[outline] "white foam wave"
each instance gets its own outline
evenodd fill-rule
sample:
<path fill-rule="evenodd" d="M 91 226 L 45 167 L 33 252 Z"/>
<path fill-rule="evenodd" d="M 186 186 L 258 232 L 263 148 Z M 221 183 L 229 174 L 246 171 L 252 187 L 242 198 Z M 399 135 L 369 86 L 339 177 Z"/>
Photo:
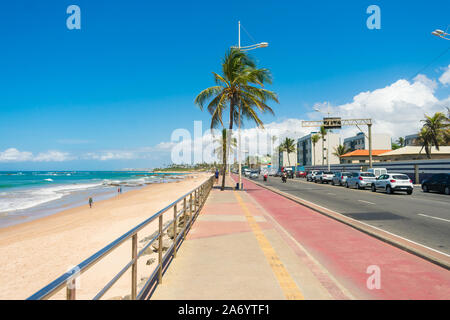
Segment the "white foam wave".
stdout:
<path fill-rule="evenodd" d="M 101 182 L 95 184 L 84 184 L 62 185 L 58 186 L 41 188 L 22 190 L 17 190 L 0 193 L 0 212 L 8 212 L 27 209 L 52 201 L 59 199 L 73 192 L 102 186 Z"/>

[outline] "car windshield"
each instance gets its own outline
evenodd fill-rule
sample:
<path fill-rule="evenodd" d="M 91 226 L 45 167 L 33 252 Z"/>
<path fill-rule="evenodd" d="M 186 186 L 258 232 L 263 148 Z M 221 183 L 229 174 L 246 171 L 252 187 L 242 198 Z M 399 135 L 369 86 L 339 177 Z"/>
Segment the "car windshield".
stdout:
<path fill-rule="evenodd" d="M 360 176 L 365 177 L 374 177 L 376 176 L 372 173 L 361 173 Z"/>
<path fill-rule="evenodd" d="M 342 173 L 342 176 L 351 177 L 351 173 Z"/>
<path fill-rule="evenodd" d="M 402 180 L 409 180 L 409 177 L 406 175 L 393 175 L 393 179 Z"/>

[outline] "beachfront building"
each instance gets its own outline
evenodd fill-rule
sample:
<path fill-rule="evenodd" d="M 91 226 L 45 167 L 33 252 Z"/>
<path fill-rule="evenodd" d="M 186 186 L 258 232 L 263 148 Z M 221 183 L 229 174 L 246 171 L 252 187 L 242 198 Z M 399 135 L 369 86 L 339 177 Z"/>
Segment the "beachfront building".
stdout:
<path fill-rule="evenodd" d="M 278 168 L 280 169 L 283 167 L 287 167 L 291 166 L 292 167 L 297 165 L 297 154 L 295 151 L 289 154 L 289 156 L 288 158 L 288 153 L 285 151 L 281 152 L 278 152 Z"/>
<path fill-rule="evenodd" d="M 325 138 L 323 142 L 324 151 L 323 152 L 324 158 L 322 162 L 322 139 L 320 138 L 314 148 L 312 143 L 311 138 L 314 134 L 319 134 L 316 132 L 312 132 L 304 137 L 298 139 L 297 144 L 297 152 L 298 164 L 301 166 L 306 166 L 327 164 L 327 153 L 328 143 L 327 139 L 330 139 L 329 143 L 330 151 L 330 164 L 339 164 L 340 160 L 338 156 L 333 155 L 335 149 L 340 143 L 340 138 L 339 134 L 329 132 Z"/>
<path fill-rule="evenodd" d="M 352 151 L 357 150 L 369 150 L 369 142 L 367 136 L 363 132 L 359 132 L 357 135 L 350 137 L 344 139 L 344 146 L 348 149 Z M 372 134 L 372 149 L 387 150 L 392 148 L 391 141 L 391 137 L 387 134 Z"/>
<path fill-rule="evenodd" d="M 381 161 L 398 161 L 419 160 L 428 159 L 426 154 L 425 149 L 420 146 L 407 146 L 385 153 L 381 154 L 379 157 Z M 440 146 L 438 151 L 435 147 L 431 147 L 431 159 L 450 159 L 450 146 Z"/>
<path fill-rule="evenodd" d="M 341 156 L 340 155 L 341 163 L 345 164 L 358 163 L 368 163 L 369 161 L 369 150 L 359 149 L 360 150 L 355 150 L 347 153 Z M 374 162 L 378 162 L 382 161 L 381 155 L 387 153 L 391 151 L 391 149 L 383 150 L 379 150 L 376 149 L 372 150 L 372 161 Z"/>
<path fill-rule="evenodd" d="M 419 140 L 418 142 L 419 136 L 418 134 L 413 134 L 405 136 L 404 140 L 405 146 L 418 146 L 419 144 Z"/>

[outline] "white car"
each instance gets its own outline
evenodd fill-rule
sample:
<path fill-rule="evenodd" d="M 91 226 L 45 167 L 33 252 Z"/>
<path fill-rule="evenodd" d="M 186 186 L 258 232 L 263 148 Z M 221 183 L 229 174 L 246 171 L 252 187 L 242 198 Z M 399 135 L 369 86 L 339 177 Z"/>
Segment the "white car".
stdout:
<path fill-rule="evenodd" d="M 334 174 L 333 172 L 329 171 L 323 171 L 319 178 L 316 177 L 317 182 L 319 182 L 323 184 L 325 181 L 327 184 L 329 183 L 333 180 Z"/>
<path fill-rule="evenodd" d="M 258 171 L 252 171 L 249 176 L 250 178 L 255 179 L 259 177 L 259 175 Z"/>
<path fill-rule="evenodd" d="M 372 191 L 375 192 L 378 190 L 382 190 L 389 194 L 391 194 L 397 191 L 405 191 L 408 195 L 412 194 L 413 190 L 413 184 L 411 179 L 407 175 L 400 173 L 389 173 L 387 174 L 382 174 L 372 183 L 371 188 Z"/>
<path fill-rule="evenodd" d="M 306 177 L 306 180 L 309 181 L 314 181 L 315 175 L 319 172 L 316 170 L 315 170 L 308 172 L 308 173 Z"/>

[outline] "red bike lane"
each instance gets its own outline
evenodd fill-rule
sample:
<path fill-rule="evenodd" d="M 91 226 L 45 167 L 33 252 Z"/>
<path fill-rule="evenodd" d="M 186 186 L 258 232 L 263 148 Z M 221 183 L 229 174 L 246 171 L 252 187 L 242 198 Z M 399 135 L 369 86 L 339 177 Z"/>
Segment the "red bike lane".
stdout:
<path fill-rule="evenodd" d="M 345 287 L 358 299 L 450 299 L 450 272 L 445 269 L 423 259 L 370 236 L 351 227 L 328 217 L 257 185 L 249 180 L 245 180 L 245 191 L 255 200 L 300 244 Z M 375 288 L 369 289 L 367 284 L 369 277 L 374 278 L 374 270 L 379 270 L 380 289 Z"/>

